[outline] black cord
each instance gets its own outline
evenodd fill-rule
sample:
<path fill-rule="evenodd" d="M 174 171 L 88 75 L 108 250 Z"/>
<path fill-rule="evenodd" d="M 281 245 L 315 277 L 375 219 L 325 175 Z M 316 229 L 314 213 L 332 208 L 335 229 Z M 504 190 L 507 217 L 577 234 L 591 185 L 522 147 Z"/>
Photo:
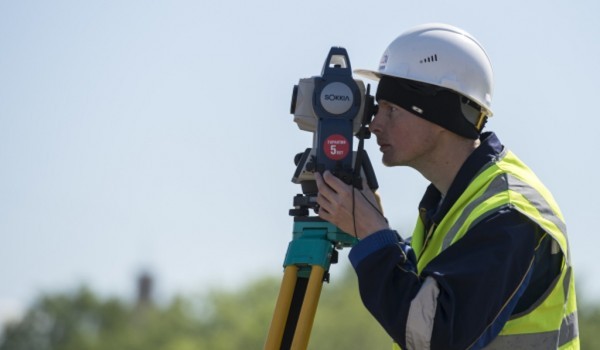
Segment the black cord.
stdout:
<path fill-rule="evenodd" d="M 358 240 L 357 229 L 355 211 L 355 189 L 353 185 L 352 187 L 352 212 L 354 231 L 354 235 L 357 240 Z"/>
<path fill-rule="evenodd" d="M 358 239 L 356 222 L 355 209 L 355 190 L 353 187 L 352 192 L 352 212 L 354 231 L 355 238 L 357 238 Z M 385 217 L 383 213 L 375 204 L 370 201 L 362 191 L 358 191 L 361 195 L 374 210 L 384 218 L 386 222 L 388 221 Z"/>
<path fill-rule="evenodd" d="M 385 217 L 382 211 L 366 197 L 364 193 L 362 191 L 360 192 L 363 197 L 371 206 L 373 208 L 383 217 L 385 218 Z M 387 222 L 387 219 L 386 220 Z"/>
<path fill-rule="evenodd" d="M 387 222 L 387 220 L 380 209 L 366 197 L 362 190 L 362 183 L 358 181 L 360 178 L 360 174 L 362 167 L 362 158 L 364 150 L 364 140 L 368 131 L 367 125 L 370 120 L 372 115 L 376 114 L 377 108 L 374 102 L 374 98 L 370 94 L 370 85 L 367 85 L 366 96 L 366 104 L 362 121 L 361 126 L 357 134 L 358 139 L 359 141 L 357 149 L 357 155 L 355 161 L 354 172 L 353 170 L 351 183 L 352 189 L 352 212 L 354 232 L 355 238 L 358 238 L 356 221 L 355 210 L 356 205 L 355 202 L 355 185 L 360 188 L 359 191 L 362 196 Z"/>

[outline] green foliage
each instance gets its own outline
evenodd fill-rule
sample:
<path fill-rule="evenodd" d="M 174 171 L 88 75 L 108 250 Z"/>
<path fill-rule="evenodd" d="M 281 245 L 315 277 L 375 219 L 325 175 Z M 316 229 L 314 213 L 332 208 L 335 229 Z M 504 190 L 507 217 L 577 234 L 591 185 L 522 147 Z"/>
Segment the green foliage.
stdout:
<path fill-rule="evenodd" d="M 379 325 L 363 305 L 358 292 L 358 283 L 356 276 L 352 270 L 348 270 L 341 276 L 331 276 L 331 283 L 324 285 L 310 339 L 309 348 L 316 349 L 381 349 L 390 350 L 392 346 L 392 340 Z"/>
<path fill-rule="evenodd" d="M 235 291 L 214 289 L 200 296 L 175 298 L 165 305 L 139 304 L 127 303 L 113 298 L 102 300 L 89 289 L 82 288 L 73 292 L 40 296 L 20 322 L 4 326 L 4 335 L 0 342 L 0 350 L 197 350 L 262 349 L 271 320 L 280 284 L 280 278 L 263 278 Z M 352 271 L 348 271 L 340 276 L 334 275 L 331 283 L 324 284 L 309 344 L 309 349 L 391 349 L 391 340 L 363 306 L 358 294 L 356 277 Z M 600 349 L 600 306 L 580 305 L 579 322 L 582 349 Z"/>
<path fill-rule="evenodd" d="M 269 324 L 278 292 L 278 281 L 273 278 L 259 280 L 239 291 L 229 292 L 213 290 L 205 299 L 211 309 L 203 318 L 202 324 L 205 331 L 203 336 L 205 349 L 259 349 L 263 347 Z"/>
<path fill-rule="evenodd" d="M 190 343 L 189 350 L 199 343 L 193 318 L 187 313 L 186 301 L 176 298 L 164 308 L 159 308 L 148 305 L 128 305 L 115 299 L 101 301 L 88 289 L 82 288 L 73 294 L 42 296 L 31 308 L 20 323 L 6 325 L 4 332 L 4 338 L 0 346 L 1 350 L 55 350 L 86 350 L 119 349 L 129 350 L 144 349 L 187 349 L 182 344 Z"/>
<path fill-rule="evenodd" d="M 195 297 L 177 297 L 166 305 L 134 305 L 115 299 L 102 300 L 89 289 L 82 288 L 73 292 L 40 296 L 19 323 L 5 325 L 3 338 L 0 342 L 0 350 L 134 350 L 261 349 L 266 339 L 280 285 L 280 278 L 264 278 L 254 282 L 237 291 L 215 289 Z M 332 282 L 324 285 L 311 335 L 310 348 L 321 349 L 390 349 L 390 340 L 363 307 L 358 295 L 357 285 L 353 272 L 339 276 L 332 276 Z"/>
<path fill-rule="evenodd" d="M 579 330 L 581 345 L 581 349 L 600 349 L 600 305 L 580 304 L 578 306 L 578 314 Z"/>

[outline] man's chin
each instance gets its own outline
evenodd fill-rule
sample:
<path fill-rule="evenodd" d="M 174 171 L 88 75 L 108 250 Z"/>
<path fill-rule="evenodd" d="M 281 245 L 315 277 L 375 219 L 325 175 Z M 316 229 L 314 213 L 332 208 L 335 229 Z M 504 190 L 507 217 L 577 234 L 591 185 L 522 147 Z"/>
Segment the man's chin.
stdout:
<path fill-rule="evenodd" d="M 395 166 L 396 164 L 391 160 L 386 158 L 385 155 L 382 158 L 382 162 L 384 166 L 389 167 Z"/>
<path fill-rule="evenodd" d="M 385 153 L 382 157 L 382 164 L 387 167 L 390 167 L 406 165 L 402 162 L 397 160 L 395 160 L 390 157 L 386 157 Z"/>

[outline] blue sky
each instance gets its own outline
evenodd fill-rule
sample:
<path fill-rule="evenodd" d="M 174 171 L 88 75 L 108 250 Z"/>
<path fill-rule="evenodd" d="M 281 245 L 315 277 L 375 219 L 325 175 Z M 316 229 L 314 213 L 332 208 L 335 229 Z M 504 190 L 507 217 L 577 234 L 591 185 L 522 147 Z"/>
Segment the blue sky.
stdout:
<path fill-rule="evenodd" d="M 353 68 L 375 68 L 386 45 L 404 30 L 421 23 L 444 22 L 461 27 L 477 37 L 490 54 L 495 72 L 494 116 L 487 125 L 534 170 L 555 195 L 566 217 L 580 292 L 590 297 L 600 294 L 600 281 L 594 274 L 599 236 L 592 221 L 599 211 L 598 199 L 597 131 L 599 124 L 596 110 L 600 29 L 596 17 L 600 3 L 593 1 L 564 2 L 554 1 L 451 2 L 363 1 L 327 2 L 315 0 L 300 1 L 0 1 L 0 318 L 23 309 L 39 292 L 68 290 L 84 283 L 105 294 L 132 297 L 134 278 L 143 269 L 156 275 L 159 296 L 202 291 L 211 286 L 235 287 L 264 274 L 280 275 L 282 262 L 291 235 L 292 219 L 286 214 L 299 187 L 291 183 L 294 155 L 310 146 L 311 134 L 298 130 L 289 113 L 291 92 L 298 79 L 318 75 L 331 45 L 347 48 Z M 378 149 L 372 140 L 367 146 L 379 180 L 385 211 L 391 223 L 401 232 L 410 232 L 416 215 L 416 206 L 427 183 L 412 169 L 382 167 Z M 331 274 L 349 265 L 343 258 Z"/>

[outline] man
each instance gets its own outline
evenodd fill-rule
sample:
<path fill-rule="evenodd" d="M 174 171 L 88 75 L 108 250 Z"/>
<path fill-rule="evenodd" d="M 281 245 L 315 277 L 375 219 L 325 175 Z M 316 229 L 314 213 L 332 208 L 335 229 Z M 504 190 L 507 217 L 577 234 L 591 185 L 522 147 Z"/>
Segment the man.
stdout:
<path fill-rule="evenodd" d="M 551 194 L 531 171 L 490 132 L 481 131 L 491 111 L 492 69 L 488 57 L 481 45 L 468 33 L 449 25 L 431 24 L 417 27 L 401 35 L 389 45 L 376 72 L 363 70 L 356 73 L 379 81 L 376 98 L 380 107 L 369 127 L 376 136 L 386 166 L 411 166 L 431 182 L 419 206 L 419 216 L 410 241 L 389 228 L 372 192 L 353 189 L 328 172 L 317 176 L 319 216 L 358 238 L 360 242 L 350 251 L 350 259 L 357 273 L 362 300 L 372 314 L 394 340 L 396 349 L 579 349 L 574 279 L 563 217 Z"/>

